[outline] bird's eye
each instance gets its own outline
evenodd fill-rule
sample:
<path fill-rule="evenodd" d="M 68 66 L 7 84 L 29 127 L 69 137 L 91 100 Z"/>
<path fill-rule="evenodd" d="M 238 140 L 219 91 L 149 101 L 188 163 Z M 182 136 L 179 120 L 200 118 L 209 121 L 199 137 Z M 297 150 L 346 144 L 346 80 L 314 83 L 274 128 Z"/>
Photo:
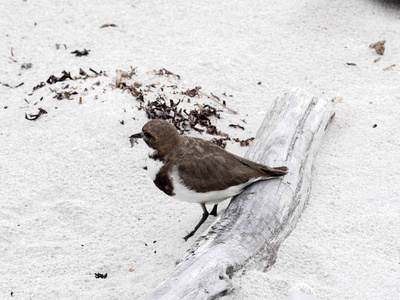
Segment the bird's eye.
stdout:
<path fill-rule="evenodd" d="M 148 132 L 144 132 L 143 135 L 144 133 L 144 137 L 148 139 L 152 137 Z"/>

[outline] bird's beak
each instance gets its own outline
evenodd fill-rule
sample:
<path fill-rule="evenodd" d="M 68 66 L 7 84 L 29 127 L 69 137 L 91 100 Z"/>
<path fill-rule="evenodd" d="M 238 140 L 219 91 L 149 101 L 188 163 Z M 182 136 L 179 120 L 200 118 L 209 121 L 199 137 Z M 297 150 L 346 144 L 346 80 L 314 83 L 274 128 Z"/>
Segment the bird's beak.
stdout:
<path fill-rule="evenodd" d="M 136 133 L 138 134 L 131 135 L 129 139 L 130 139 L 131 147 L 135 146 L 134 145 L 134 143 L 137 143 L 137 139 L 140 138 L 144 137 L 143 136 L 143 134 L 141 133 Z"/>
<path fill-rule="evenodd" d="M 136 134 L 134 134 L 130 136 L 130 139 L 136 139 L 144 137 L 143 136 L 142 132 Z"/>

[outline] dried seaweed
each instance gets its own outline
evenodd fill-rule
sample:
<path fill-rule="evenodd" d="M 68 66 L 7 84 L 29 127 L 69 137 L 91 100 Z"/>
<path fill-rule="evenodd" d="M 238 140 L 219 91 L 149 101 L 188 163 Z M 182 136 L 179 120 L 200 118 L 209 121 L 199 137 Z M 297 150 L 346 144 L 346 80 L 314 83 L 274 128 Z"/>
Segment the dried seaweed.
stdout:
<path fill-rule="evenodd" d="M 123 91 L 128 90 L 131 92 L 131 93 L 136 99 L 137 100 L 141 102 L 144 102 L 144 98 L 143 91 L 140 89 L 139 91 L 135 86 L 135 84 L 129 86 L 124 83 L 125 82 L 120 82 L 119 86 Z"/>
<path fill-rule="evenodd" d="M 100 26 L 100 28 L 113 27 L 119 27 L 115 24 L 102 24 L 104 25 Z"/>
<path fill-rule="evenodd" d="M 250 146 L 252 143 L 254 139 L 254 137 L 250 138 L 244 140 L 241 140 L 237 138 L 232 139 L 236 142 L 240 143 L 240 146 Z"/>
<path fill-rule="evenodd" d="M 132 71 L 128 72 L 121 70 L 117 70 L 116 83 L 116 87 L 120 88 L 119 87 L 124 84 L 126 85 L 125 83 L 121 81 L 124 78 L 132 78 L 132 76 L 136 75 L 136 71 L 137 67 L 133 68 L 132 67 L 131 65 L 131 70 Z"/>
<path fill-rule="evenodd" d="M 380 55 L 383 55 L 385 50 L 385 46 L 386 40 L 381 40 L 383 41 L 379 41 L 371 44 L 369 46 L 370 49 L 375 49 L 376 53 Z"/>
<path fill-rule="evenodd" d="M 217 96 L 212 93 L 211 94 L 212 97 L 209 97 L 207 94 L 207 97 L 211 99 L 228 110 L 232 112 L 232 113 L 236 115 L 237 113 L 236 111 L 226 106 L 226 102 L 224 99 L 221 104 L 221 99 Z M 227 96 L 226 93 L 223 93 L 224 96 Z M 232 97 L 232 95 L 229 96 Z"/>
<path fill-rule="evenodd" d="M 163 68 L 159 70 L 158 71 L 154 70 L 155 74 L 159 76 L 168 76 L 166 77 L 172 76 L 176 77 L 179 81 L 180 79 L 180 75 L 175 74 L 169 71 L 164 68 Z"/>
<path fill-rule="evenodd" d="M 103 279 L 107 278 L 108 273 L 103 274 L 99 273 L 95 273 L 95 278 L 99 278 Z"/>
<path fill-rule="evenodd" d="M 83 51 L 77 50 L 76 50 L 72 52 L 71 53 L 71 54 L 75 54 L 77 57 L 86 56 L 89 54 L 90 50 L 84 49 Z"/>
<path fill-rule="evenodd" d="M 227 145 L 226 141 L 231 140 L 229 137 L 224 137 L 220 138 L 214 138 L 210 141 L 213 143 L 221 147 L 221 148 L 225 149 L 226 145 Z"/>
<path fill-rule="evenodd" d="M 192 89 L 180 90 L 177 84 L 166 85 L 159 82 L 155 83 L 143 84 L 136 81 L 123 80 L 123 78 L 132 79 L 132 75 L 136 75 L 136 68 L 131 68 L 131 72 L 117 70 L 116 84 L 114 86 L 124 91 L 128 90 L 139 103 L 138 109 L 144 111 L 148 119 L 160 119 L 168 121 L 174 125 L 181 134 L 194 130 L 200 133 L 205 133 L 219 137 L 213 138 L 211 141 L 224 149 L 231 137 L 227 134 L 218 130 L 217 126 L 213 124 L 215 119 L 219 119 L 221 110 L 209 104 L 204 104 L 194 103 L 195 107 L 191 109 L 184 105 L 184 102 L 191 103 L 190 98 L 205 96 L 227 109 L 236 114 L 235 111 L 226 107 L 226 102 L 211 92 L 211 96 L 201 92 L 201 87 L 197 86 Z M 163 68 L 158 71 L 154 70 L 153 73 L 159 76 L 163 76 L 167 77 L 174 76 L 179 80 L 181 77 Z M 253 138 L 245 140 L 234 139 L 242 145 L 249 145 Z M 231 127 L 238 128 L 245 130 L 244 126 L 231 124 Z M 187 95 L 189 98 L 176 98 L 177 95 Z M 174 90 L 168 93 L 169 88 Z M 131 141 L 132 145 L 136 141 Z M 170 78 L 167 82 L 171 82 Z M 174 99 L 170 99 L 171 95 Z"/>
<path fill-rule="evenodd" d="M 63 99 L 71 100 L 71 96 L 74 95 L 79 94 L 75 91 L 64 91 L 60 92 L 56 93 L 56 94 L 53 98 L 57 99 L 58 100 L 65 100 Z"/>
<path fill-rule="evenodd" d="M 394 64 L 391 65 L 383 69 L 385 71 L 391 70 L 393 68 L 397 66 Z"/>
<path fill-rule="evenodd" d="M 2 85 L 10 88 L 17 88 L 25 84 L 24 83 L 24 82 L 21 83 L 15 86 L 12 86 L 7 83 L 1 83 Z"/>
<path fill-rule="evenodd" d="M 64 70 L 63 69 L 62 74 L 64 75 L 59 78 L 54 75 L 52 75 L 48 78 L 46 82 L 49 84 L 53 84 L 59 82 L 65 81 L 67 79 L 73 80 L 73 79 L 70 74 L 70 73 Z"/>
<path fill-rule="evenodd" d="M 61 46 L 61 44 L 56 44 L 56 50 L 59 50 Z M 67 48 L 66 44 L 63 44 L 65 50 L 67 50 Z"/>
<path fill-rule="evenodd" d="M 205 131 L 210 134 L 217 134 L 217 129 L 211 122 L 211 117 L 221 118 L 216 108 L 209 105 L 198 105 L 199 109 L 195 109 L 188 111 L 178 107 L 182 100 L 180 98 L 176 103 L 171 99 L 168 101 L 164 95 L 158 95 L 155 101 L 149 101 L 145 104 L 141 103 L 139 109 L 143 109 L 149 119 L 157 119 L 170 120 L 173 125 L 182 133 L 189 130 L 190 128 L 201 133 Z M 202 129 L 197 126 L 206 127 Z"/>
<path fill-rule="evenodd" d="M 181 93 L 190 97 L 194 97 L 198 95 L 198 91 L 202 88 L 199 86 L 198 86 L 193 89 L 189 89 L 184 92 Z"/>
<path fill-rule="evenodd" d="M 91 68 L 88 69 L 95 74 L 97 76 L 101 76 L 102 71 L 100 71 L 100 73 L 96 71 Z"/>
<path fill-rule="evenodd" d="M 32 66 L 32 63 L 24 63 L 21 65 L 21 69 L 28 69 L 32 68 L 33 64 Z"/>
<path fill-rule="evenodd" d="M 36 114 L 29 114 L 29 115 L 25 113 L 25 119 L 32 121 L 37 119 L 43 114 L 47 114 L 47 111 L 42 108 L 38 108 L 39 112 Z"/>
<path fill-rule="evenodd" d="M 229 127 L 238 128 L 243 129 L 241 130 L 245 130 L 246 129 L 242 126 L 238 124 L 234 125 L 236 124 L 230 124 Z"/>
<path fill-rule="evenodd" d="M 36 91 L 36 90 L 41 88 L 45 86 L 46 85 L 45 82 L 42 82 L 33 88 L 33 92 Z"/>

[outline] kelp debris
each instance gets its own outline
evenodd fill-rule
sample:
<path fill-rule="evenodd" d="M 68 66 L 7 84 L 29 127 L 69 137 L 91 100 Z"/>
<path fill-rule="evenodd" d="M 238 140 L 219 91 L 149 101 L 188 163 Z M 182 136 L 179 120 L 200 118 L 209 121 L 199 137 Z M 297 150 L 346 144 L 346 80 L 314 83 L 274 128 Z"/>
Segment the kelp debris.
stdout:
<path fill-rule="evenodd" d="M 39 112 L 36 114 L 26 114 L 25 112 L 25 119 L 32 121 L 37 119 L 43 114 L 47 114 L 47 111 L 44 109 L 42 108 L 38 108 Z"/>
<path fill-rule="evenodd" d="M 179 81 L 180 79 L 180 75 L 175 74 L 169 71 L 164 68 L 163 68 L 159 70 L 158 71 L 154 70 L 154 73 L 159 76 L 168 76 L 166 77 L 172 76 L 176 77 Z"/>
<path fill-rule="evenodd" d="M 101 30 L 102 28 L 113 27 L 119 27 L 115 24 L 104 24 L 100 26 Z"/>
<path fill-rule="evenodd" d="M 59 82 L 65 81 L 66 79 L 75 80 L 71 77 L 70 72 L 63 70 L 62 73 L 64 75 L 59 78 L 54 75 L 52 75 L 48 78 L 46 82 L 49 84 L 53 84 Z"/>
<path fill-rule="evenodd" d="M 369 46 L 370 49 L 375 49 L 376 53 L 380 55 L 383 55 L 385 50 L 385 46 L 386 40 L 381 40 L 383 41 L 379 41 L 371 44 Z"/>
<path fill-rule="evenodd" d="M 87 56 L 89 54 L 90 50 L 84 49 L 83 51 L 77 50 L 71 52 L 71 54 L 75 54 L 75 56 L 79 57 L 83 56 Z"/>
<path fill-rule="evenodd" d="M 236 142 L 240 143 L 240 146 L 250 146 L 252 143 L 254 139 L 254 137 L 250 138 L 244 140 L 241 140 L 237 138 L 232 139 Z"/>
<path fill-rule="evenodd" d="M 243 129 L 241 130 L 245 130 L 246 129 L 242 126 L 238 124 L 234 125 L 236 124 L 230 124 L 229 127 L 238 128 Z"/>

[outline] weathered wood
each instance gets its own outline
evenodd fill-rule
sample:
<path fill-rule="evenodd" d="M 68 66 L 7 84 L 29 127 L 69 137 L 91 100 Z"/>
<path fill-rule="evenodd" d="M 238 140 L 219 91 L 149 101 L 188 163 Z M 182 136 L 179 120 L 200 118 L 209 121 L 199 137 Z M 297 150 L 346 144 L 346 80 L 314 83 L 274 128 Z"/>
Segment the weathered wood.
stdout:
<path fill-rule="evenodd" d="M 239 195 L 233 198 L 225 212 L 205 236 L 200 236 L 178 263 L 172 275 L 156 288 L 140 299 L 214 299 L 234 292 L 234 288 L 230 280 L 235 273 L 245 267 L 261 267 L 265 270 L 275 262 L 279 246 L 294 228 L 308 198 L 311 184 L 311 171 L 314 158 L 323 138 L 327 126 L 334 115 L 331 102 L 315 98 L 300 89 L 293 89 L 274 101 L 262 124 L 252 145 L 246 153 L 246 158 L 272 166 L 287 165 L 290 173 L 282 178 L 259 182 L 252 185 Z"/>

